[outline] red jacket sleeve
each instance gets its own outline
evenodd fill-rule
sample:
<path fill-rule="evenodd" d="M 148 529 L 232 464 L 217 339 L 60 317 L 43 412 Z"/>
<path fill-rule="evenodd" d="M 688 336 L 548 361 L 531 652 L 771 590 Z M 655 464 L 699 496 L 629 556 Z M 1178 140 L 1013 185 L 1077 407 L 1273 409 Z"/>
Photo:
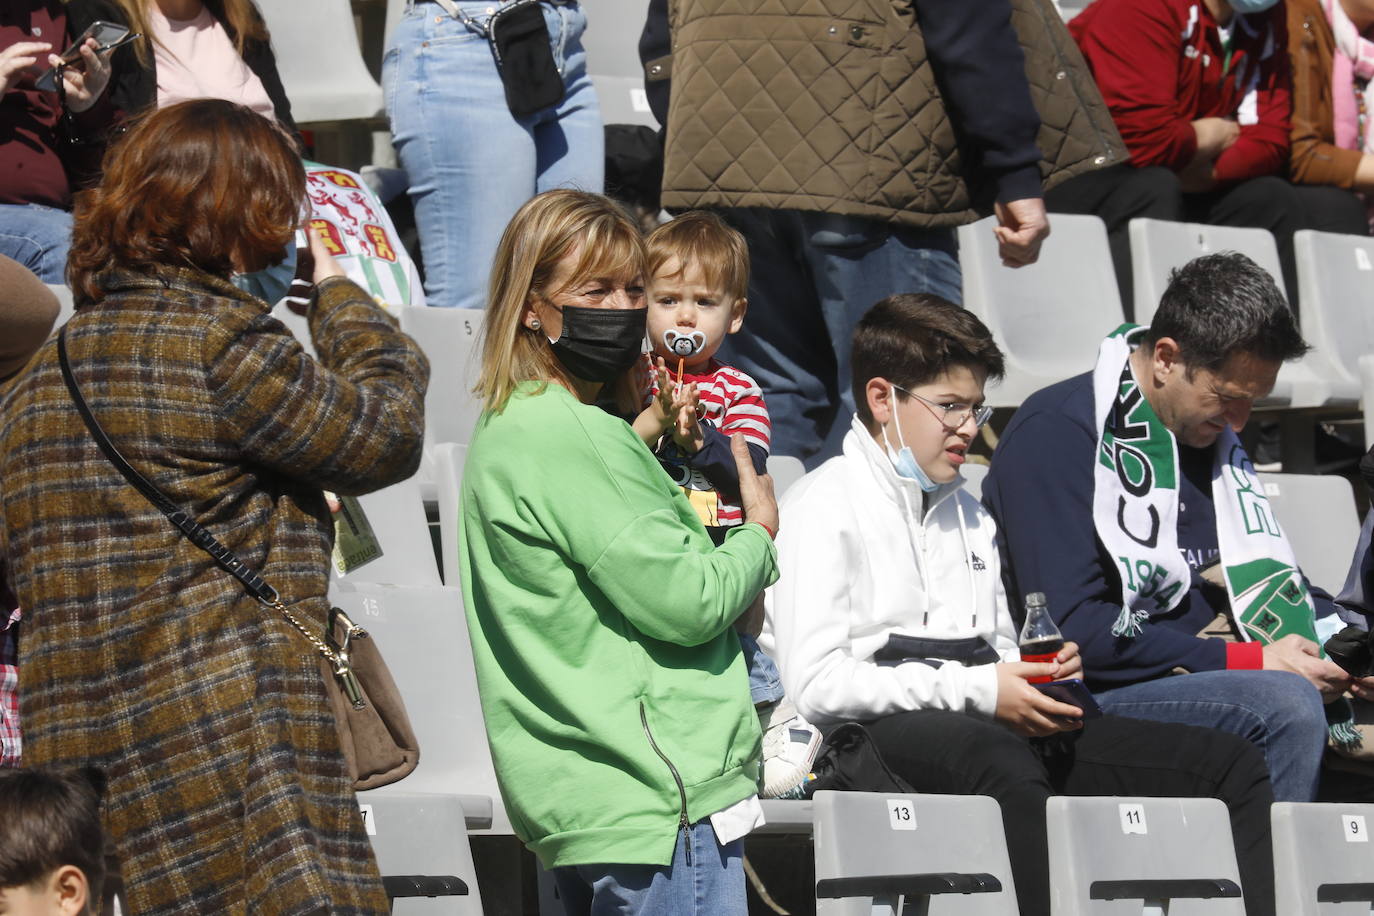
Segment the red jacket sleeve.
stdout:
<path fill-rule="evenodd" d="M 1242 112 L 1249 103 L 1255 105 L 1256 123 L 1242 124 L 1239 139 L 1218 157 L 1214 165 L 1214 176 L 1218 183 L 1232 183 L 1264 175 L 1285 174 L 1291 141 L 1292 79 L 1283 7 L 1275 7 L 1268 19 L 1268 26 L 1261 25 L 1255 55 L 1251 60 L 1251 67 L 1264 50 L 1270 50 L 1268 58 L 1259 61 L 1260 75 L 1254 90 L 1256 97 L 1253 101 L 1242 100 Z"/>
<path fill-rule="evenodd" d="M 1180 36 L 1185 25 L 1167 3 L 1094 3 L 1068 24 L 1087 61 L 1131 156 L 1132 164 L 1138 167 L 1159 165 L 1178 170 L 1189 164 L 1196 151 L 1196 136 L 1190 123 L 1194 113 L 1181 110 L 1178 100 L 1178 59 L 1181 49 Z"/>

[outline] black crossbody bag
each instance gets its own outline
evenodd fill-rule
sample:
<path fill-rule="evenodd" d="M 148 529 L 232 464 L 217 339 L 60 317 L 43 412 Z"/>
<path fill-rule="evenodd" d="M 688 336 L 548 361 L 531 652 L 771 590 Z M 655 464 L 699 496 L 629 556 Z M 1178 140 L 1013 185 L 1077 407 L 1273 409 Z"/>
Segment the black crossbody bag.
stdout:
<path fill-rule="evenodd" d="M 168 497 L 123 457 L 95 418 L 72 373 L 65 344 L 66 326 L 58 334 L 57 347 L 61 375 L 80 417 L 107 460 L 191 542 L 211 556 L 219 566 L 234 577 L 260 603 L 278 612 L 319 653 L 325 691 L 338 728 L 341 749 L 356 789 L 367 789 L 399 781 L 418 765 L 419 747 L 399 692 L 372 638 L 337 608 L 331 608 L 327 625 L 321 634 L 313 633 L 283 601 L 277 590 Z"/>
<path fill-rule="evenodd" d="M 552 53 L 548 29 L 539 0 L 497 0 L 498 5 L 484 25 L 458 9 L 452 0 L 434 0 L 450 15 L 490 42 L 509 110 L 517 117 L 526 117 L 558 103 L 564 98 L 565 87 Z"/>

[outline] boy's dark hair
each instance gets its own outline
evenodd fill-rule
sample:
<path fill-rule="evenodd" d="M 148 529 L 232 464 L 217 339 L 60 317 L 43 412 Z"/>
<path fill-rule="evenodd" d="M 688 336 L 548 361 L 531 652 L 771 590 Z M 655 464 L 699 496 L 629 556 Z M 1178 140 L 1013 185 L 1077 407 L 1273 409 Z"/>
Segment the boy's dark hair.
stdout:
<path fill-rule="evenodd" d="M 861 319 L 855 329 L 851 350 L 852 390 L 858 416 L 867 427 L 872 428 L 873 418 L 867 407 L 865 389 L 871 379 L 880 377 L 908 390 L 931 381 L 958 367 L 983 371 L 990 380 L 1000 379 L 1004 373 L 1004 357 L 986 326 L 972 313 L 935 295 L 907 293 L 890 296 L 876 303 Z"/>
<path fill-rule="evenodd" d="M 1310 349 L 1303 339 L 1287 301 L 1270 274 L 1245 255 L 1228 251 L 1198 257 L 1171 272 L 1170 280 L 1141 345 L 1150 347 L 1166 336 L 1178 344 L 1181 358 L 1189 375 L 1198 368 L 1216 372 L 1235 354 L 1246 353 L 1269 362 L 1282 362 L 1298 358 Z"/>
<path fill-rule="evenodd" d="M 647 258 L 647 281 L 653 281 L 669 258 L 677 257 L 681 269 L 692 263 L 698 264 L 709 287 L 722 291 L 737 300 L 747 297 L 749 274 L 749 258 L 747 242 L 739 232 L 728 225 L 716 214 L 706 211 L 689 211 L 658 227 L 646 238 Z"/>
<path fill-rule="evenodd" d="M 64 773 L 34 769 L 0 769 L 0 889 L 32 885 L 65 865 L 75 866 L 83 872 L 89 886 L 89 909 L 99 913 L 105 874 L 104 841 L 99 811 L 106 780 L 98 769 L 88 768 Z"/>

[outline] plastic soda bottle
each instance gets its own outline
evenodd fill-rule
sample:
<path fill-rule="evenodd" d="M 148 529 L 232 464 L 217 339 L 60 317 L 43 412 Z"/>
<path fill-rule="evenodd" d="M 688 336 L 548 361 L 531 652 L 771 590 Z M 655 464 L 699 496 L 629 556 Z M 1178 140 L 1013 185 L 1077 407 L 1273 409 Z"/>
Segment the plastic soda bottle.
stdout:
<path fill-rule="evenodd" d="M 1026 595 L 1026 617 L 1019 636 L 1019 644 L 1022 661 L 1036 663 L 1053 663 L 1064 644 L 1063 636 L 1049 614 L 1044 593 L 1033 592 Z M 1046 683 L 1053 680 L 1049 675 L 1029 678 L 1029 683 Z"/>

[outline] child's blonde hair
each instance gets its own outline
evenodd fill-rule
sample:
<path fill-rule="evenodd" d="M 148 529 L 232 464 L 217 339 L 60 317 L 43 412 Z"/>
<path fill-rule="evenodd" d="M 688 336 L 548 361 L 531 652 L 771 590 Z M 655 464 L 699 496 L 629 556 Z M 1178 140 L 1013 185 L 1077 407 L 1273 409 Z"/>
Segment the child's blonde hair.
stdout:
<path fill-rule="evenodd" d="M 647 280 L 651 283 L 670 259 L 677 258 L 679 273 L 692 263 L 699 265 L 707 285 L 737 300 L 746 298 L 749 278 L 749 258 L 747 244 L 743 236 L 713 213 L 705 211 L 689 211 L 660 226 L 651 233 L 647 240 Z"/>
<path fill-rule="evenodd" d="M 492 410 L 501 411 L 517 385 L 525 381 L 559 381 L 572 388 L 571 378 L 555 357 L 543 330 L 527 328 L 522 319 L 531 293 L 548 298 L 561 291 L 549 287 L 558 263 L 571 252 L 577 251 L 577 262 L 569 275 L 571 284 L 589 277 L 644 277 L 645 247 L 640 233 L 614 202 L 602 196 L 580 191 L 561 189 L 540 194 L 523 205 L 505 229 L 494 259 L 481 343 L 482 362 L 480 375 L 474 390 Z"/>

